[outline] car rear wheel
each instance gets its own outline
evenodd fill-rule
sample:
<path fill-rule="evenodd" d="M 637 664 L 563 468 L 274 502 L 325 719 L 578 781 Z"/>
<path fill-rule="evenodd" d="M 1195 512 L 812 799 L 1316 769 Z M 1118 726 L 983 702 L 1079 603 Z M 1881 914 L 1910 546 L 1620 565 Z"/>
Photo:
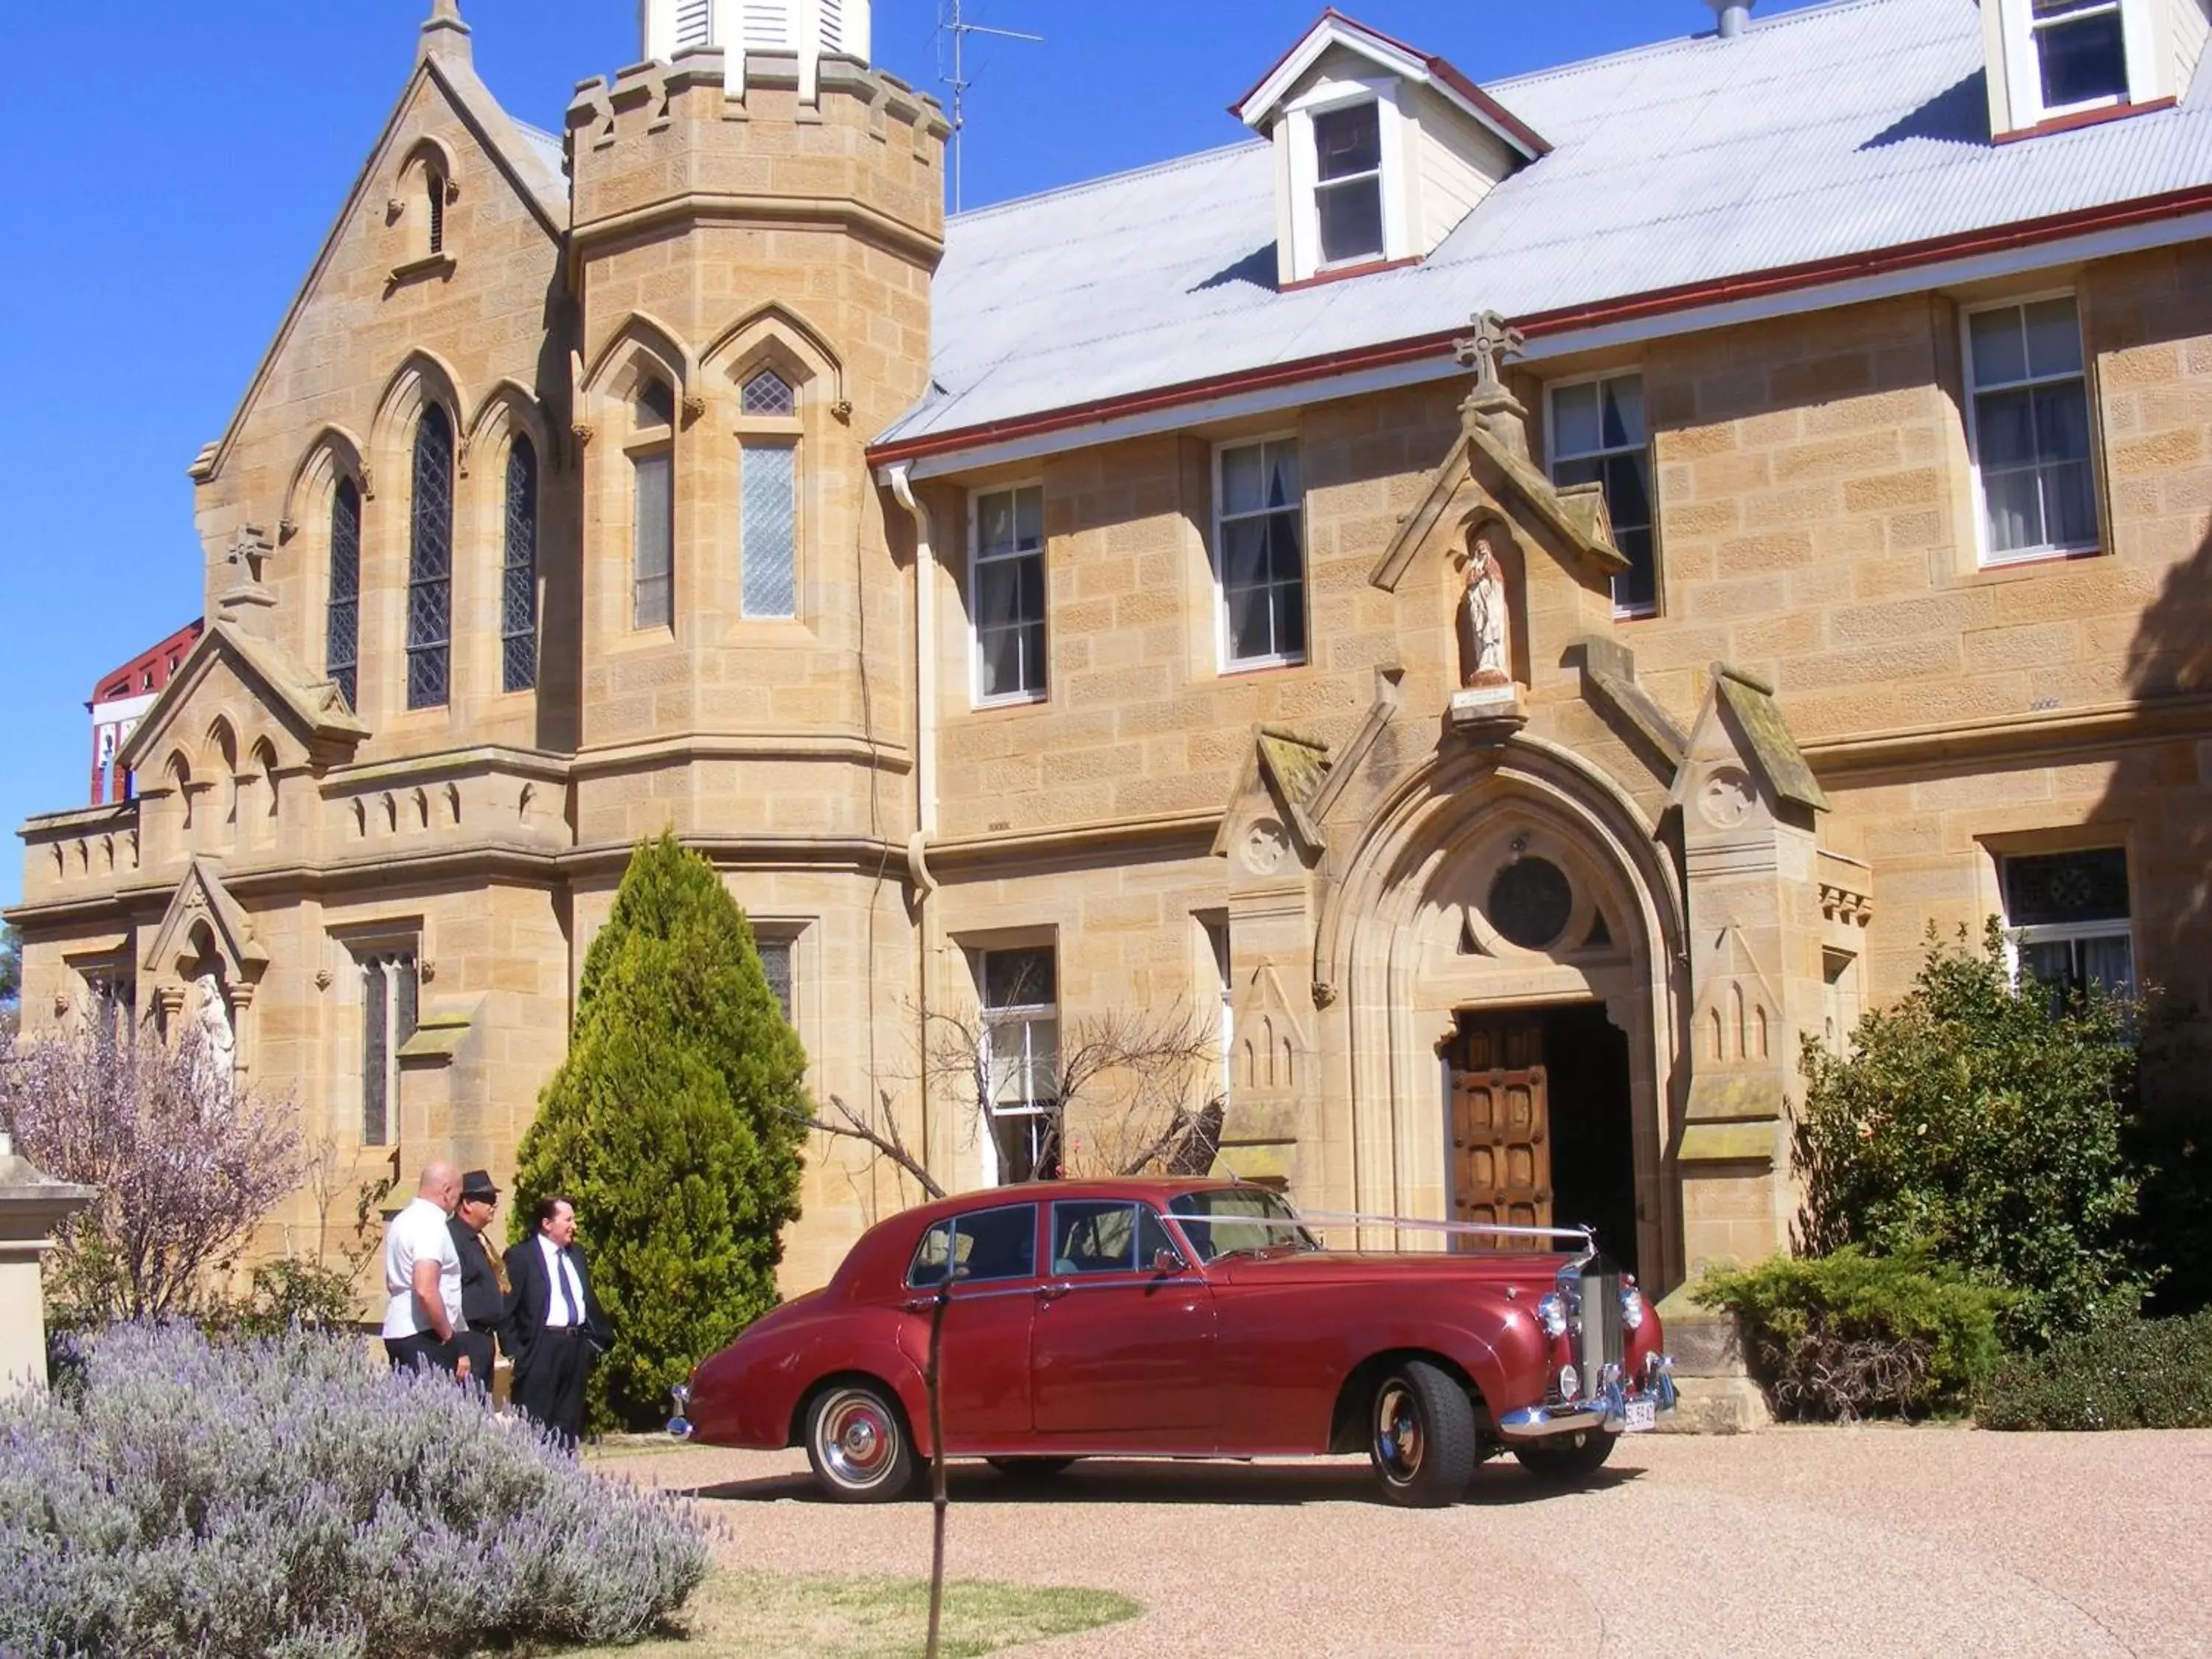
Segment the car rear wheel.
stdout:
<path fill-rule="evenodd" d="M 913 1484 L 916 1465 L 913 1448 L 898 1409 L 884 1392 L 872 1385 L 851 1382 L 827 1389 L 814 1401 L 808 1413 L 805 1444 L 813 1474 L 824 1492 L 834 1500 L 850 1502 L 886 1501 L 903 1495 Z"/>
<path fill-rule="evenodd" d="M 1526 1470 L 1537 1480 L 1551 1486 L 1573 1485 L 1595 1473 L 1608 1459 L 1618 1437 L 1600 1430 L 1590 1430 L 1515 1447 L 1515 1455 Z"/>
<path fill-rule="evenodd" d="M 1385 1374 L 1376 1392 L 1371 1420 L 1370 1460 L 1387 1500 L 1405 1507 L 1437 1507 L 1452 1503 L 1464 1492 L 1477 1462 L 1476 1422 L 1473 1403 L 1458 1381 L 1436 1364 L 1410 1359 Z"/>
<path fill-rule="evenodd" d="M 1077 1460 L 1068 1456 L 998 1456 L 987 1458 L 987 1462 L 1001 1474 L 1012 1480 L 1044 1479 L 1060 1474 Z"/>

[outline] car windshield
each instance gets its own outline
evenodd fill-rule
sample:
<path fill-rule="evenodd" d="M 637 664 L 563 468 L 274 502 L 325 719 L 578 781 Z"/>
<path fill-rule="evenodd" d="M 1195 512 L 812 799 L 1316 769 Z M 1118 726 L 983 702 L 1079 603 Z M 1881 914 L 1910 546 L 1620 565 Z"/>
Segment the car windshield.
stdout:
<path fill-rule="evenodd" d="M 1266 1188 L 1249 1186 L 1206 1189 L 1182 1194 L 1170 1200 L 1170 1211 L 1182 1226 L 1200 1262 L 1210 1262 L 1229 1255 L 1285 1248 L 1311 1251 L 1322 1248 L 1286 1202 Z"/>

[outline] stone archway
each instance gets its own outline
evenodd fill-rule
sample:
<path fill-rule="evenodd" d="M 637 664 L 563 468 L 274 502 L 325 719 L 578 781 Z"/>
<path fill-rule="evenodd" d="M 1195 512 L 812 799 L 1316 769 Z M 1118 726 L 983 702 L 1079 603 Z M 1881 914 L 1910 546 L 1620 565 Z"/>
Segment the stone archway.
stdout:
<path fill-rule="evenodd" d="M 1414 775 L 1380 806 L 1325 904 L 1316 942 L 1315 981 L 1341 1000 L 1346 1073 L 1330 1099 L 1350 1120 L 1328 1126 L 1329 1182 L 1364 1211 L 1446 1218 L 1455 1213 L 1450 1140 L 1450 1056 L 1468 1012 L 1597 1006 L 1627 1039 L 1636 1220 L 1635 1254 L 1652 1284 L 1668 1286 L 1681 1275 L 1680 1199 L 1666 1173 L 1666 1152 L 1686 1060 L 1681 1024 L 1686 984 L 1682 906 L 1674 872 L 1648 820 L 1608 780 L 1565 749 L 1520 735 L 1503 744 L 1460 748 Z"/>

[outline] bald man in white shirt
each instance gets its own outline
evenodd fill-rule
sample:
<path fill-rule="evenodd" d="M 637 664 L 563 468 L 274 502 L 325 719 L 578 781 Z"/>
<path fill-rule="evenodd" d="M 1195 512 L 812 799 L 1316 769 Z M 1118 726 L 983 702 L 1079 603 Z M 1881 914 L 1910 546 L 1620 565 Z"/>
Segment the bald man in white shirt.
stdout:
<path fill-rule="evenodd" d="M 459 1203 L 461 1174 L 453 1164 L 434 1160 L 422 1170 L 416 1196 L 388 1222 L 383 1254 L 387 1301 L 381 1332 L 391 1365 L 396 1370 L 429 1365 L 452 1371 L 458 1354 L 453 1339 L 456 1330 L 465 1328 L 461 1309 L 461 1262 L 447 1223 Z"/>

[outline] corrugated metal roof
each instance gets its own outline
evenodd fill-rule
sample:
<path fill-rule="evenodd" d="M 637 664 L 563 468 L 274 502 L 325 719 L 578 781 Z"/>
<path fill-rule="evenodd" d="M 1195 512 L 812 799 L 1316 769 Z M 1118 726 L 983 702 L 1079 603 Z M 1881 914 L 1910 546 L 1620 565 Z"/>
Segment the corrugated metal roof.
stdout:
<path fill-rule="evenodd" d="M 1989 138 L 1980 17 L 1973 0 L 1843 0 L 1762 21 L 1733 41 L 1706 33 L 1490 85 L 1487 90 L 1554 144 L 1553 153 L 1503 182 L 1419 264 L 1288 292 L 1275 290 L 1273 176 L 1267 145 L 1251 142 L 955 217 L 935 286 L 934 391 L 884 436 L 913 440 L 1443 331 L 1484 307 L 1521 317 L 1881 249 L 2212 184 L 2212 53 L 2178 107 L 2000 145 Z"/>

